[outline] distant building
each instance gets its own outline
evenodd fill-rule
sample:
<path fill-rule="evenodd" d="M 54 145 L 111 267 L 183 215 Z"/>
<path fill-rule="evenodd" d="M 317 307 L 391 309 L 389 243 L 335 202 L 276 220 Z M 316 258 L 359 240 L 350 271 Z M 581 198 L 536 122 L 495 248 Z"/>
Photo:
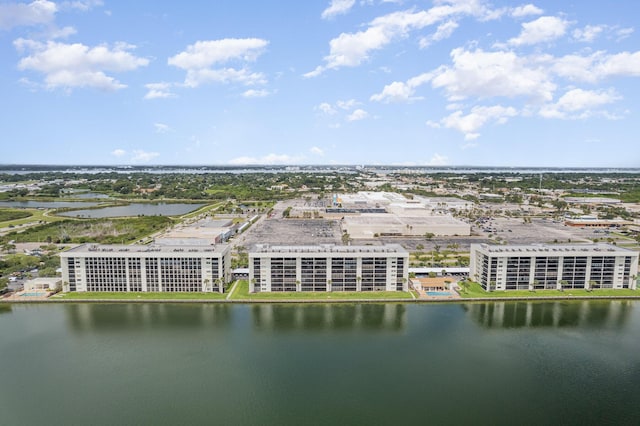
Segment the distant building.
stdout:
<path fill-rule="evenodd" d="M 614 227 L 618 227 L 628 225 L 632 225 L 633 222 L 617 219 L 599 219 L 595 217 L 591 216 L 582 216 L 577 218 L 565 219 L 565 225 L 575 227 L 597 227 L 601 228 Z"/>
<path fill-rule="evenodd" d="M 422 216 L 414 212 L 415 216 L 398 216 L 394 214 L 363 214 L 359 216 L 345 217 L 342 222 L 342 227 L 353 239 L 370 238 L 377 236 L 423 236 L 429 232 L 437 236 L 457 235 L 462 236 L 470 235 L 470 225 L 449 215 L 432 215 L 425 212 Z"/>
<path fill-rule="evenodd" d="M 207 246 L 173 246 L 101 245 L 85 244 L 61 253 L 63 291 L 98 292 L 223 292 L 225 283 L 230 280 L 230 249 L 227 245 Z"/>
<path fill-rule="evenodd" d="M 606 244 L 566 245 L 517 245 L 495 246 L 484 244 L 472 244 L 470 256 L 470 278 L 479 283 L 486 290 L 575 289 L 601 288 L 618 289 L 635 289 L 638 270 L 639 252 Z"/>
<path fill-rule="evenodd" d="M 604 197 L 566 197 L 562 199 L 568 203 L 579 204 L 590 204 L 594 205 L 601 204 L 620 204 L 623 202 L 619 199 Z"/>
<path fill-rule="evenodd" d="M 41 277 L 28 280 L 24 283 L 24 292 L 43 291 L 47 291 L 54 290 L 60 286 L 61 280 L 59 277 Z"/>
<path fill-rule="evenodd" d="M 251 292 L 304 291 L 408 291 L 408 252 L 398 244 L 380 246 L 336 246 L 332 245 L 310 246 L 258 246 L 249 252 L 249 275 Z"/>

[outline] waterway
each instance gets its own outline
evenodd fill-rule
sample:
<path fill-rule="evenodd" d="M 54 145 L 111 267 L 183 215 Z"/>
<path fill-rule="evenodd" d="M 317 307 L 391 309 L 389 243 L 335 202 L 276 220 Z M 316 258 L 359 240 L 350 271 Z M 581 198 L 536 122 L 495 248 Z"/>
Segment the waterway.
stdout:
<path fill-rule="evenodd" d="M 69 201 L 62 201 L 64 202 L 56 201 L 49 202 L 41 201 L 0 201 L 0 207 L 13 208 L 44 208 L 48 209 L 65 208 L 82 208 L 96 206 L 100 204 L 95 202 Z"/>
<path fill-rule="evenodd" d="M 529 425 L 548 424 L 579 425 L 639 425 L 640 419 L 640 301 L 564 301 L 560 302 L 505 302 L 434 305 L 391 304 L 245 305 L 194 304 L 90 304 L 0 305 L 0 352 L 3 366 L 0 370 L 0 417 L 6 425 L 220 424 L 247 425 L 359 425 L 446 424 Z"/>
<path fill-rule="evenodd" d="M 178 203 L 131 203 L 131 204 L 120 206 L 107 207 L 96 209 L 75 210 L 59 213 L 60 216 L 90 218 L 123 217 L 144 215 L 147 216 L 158 216 L 156 215 L 169 216 L 182 215 L 193 211 L 205 205 L 206 204 Z"/>

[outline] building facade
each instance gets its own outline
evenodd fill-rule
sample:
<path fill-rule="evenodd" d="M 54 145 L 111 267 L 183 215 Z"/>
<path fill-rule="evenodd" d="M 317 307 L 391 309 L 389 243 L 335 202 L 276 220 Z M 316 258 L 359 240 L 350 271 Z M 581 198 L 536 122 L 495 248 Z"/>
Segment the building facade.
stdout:
<path fill-rule="evenodd" d="M 472 244 L 470 256 L 470 278 L 479 283 L 485 291 L 504 290 L 567 289 L 592 289 L 597 288 L 620 289 L 636 289 L 639 253 L 628 249 L 605 244 L 571 245 L 518 245 L 492 246 L 485 244 Z"/>
<path fill-rule="evenodd" d="M 227 245 L 205 246 L 163 246 L 105 245 L 85 244 L 64 252 L 60 254 L 62 271 L 63 291 L 94 292 L 223 292 L 225 283 L 230 280 L 230 249 Z"/>
<path fill-rule="evenodd" d="M 408 252 L 398 244 L 380 246 L 337 246 L 331 245 L 309 246 L 275 246 L 261 245 L 249 252 L 249 272 L 250 292 L 309 291 L 408 291 Z"/>

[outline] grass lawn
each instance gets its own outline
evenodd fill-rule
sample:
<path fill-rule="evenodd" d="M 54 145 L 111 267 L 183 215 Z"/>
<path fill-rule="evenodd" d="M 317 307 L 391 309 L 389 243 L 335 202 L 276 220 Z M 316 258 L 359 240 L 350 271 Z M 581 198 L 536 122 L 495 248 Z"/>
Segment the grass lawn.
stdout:
<path fill-rule="evenodd" d="M 375 299 L 412 299 L 410 292 L 385 291 L 367 292 L 291 292 L 249 293 L 249 284 L 247 280 L 240 280 L 237 285 L 231 297 L 231 300 L 332 300 L 352 300 Z"/>
<path fill-rule="evenodd" d="M 29 213 L 29 216 L 17 219 L 0 222 L 0 228 L 5 228 L 5 227 L 22 225 L 28 223 L 38 224 L 39 221 L 48 222 L 52 222 L 64 220 L 64 218 L 57 217 L 52 215 L 45 215 L 48 211 L 40 209 L 21 209 L 24 213 Z"/>
<path fill-rule="evenodd" d="M 225 204 L 222 202 L 218 202 L 216 203 L 208 204 L 196 210 L 186 214 L 180 216 L 180 219 L 188 219 L 193 218 L 197 216 L 215 209 L 216 210 L 221 206 Z"/>
<path fill-rule="evenodd" d="M 168 300 L 209 300 L 214 299 L 221 300 L 225 298 L 227 294 L 213 293 L 187 293 L 165 292 L 132 292 L 128 293 L 114 292 L 71 292 L 67 293 L 60 293 L 51 297 L 52 300 L 59 299 L 71 300 L 74 299 L 97 299 L 128 300 L 161 299 Z"/>
<path fill-rule="evenodd" d="M 555 290 L 543 290 L 529 291 L 525 290 L 509 291 L 501 291 L 487 292 L 483 290 L 479 283 L 472 282 L 467 292 L 461 290 L 459 294 L 463 298 L 497 298 L 520 297 L 561 297 L 565 298 L 568 296 L 590 296 L 594 297 L 601 296 L 640 296 L 640 290 L 623 289 L 619 290 L 609 289 L 596 289 L 592 291 L 588 291 L 583 289 L 574 289 L 561 291 Z"/>
<path fill-rule="evenodd" d="M 18 242 L 31 242 L 50 241 L 56 243 L 76 243 L 93 242 L 103 244 L 118 244 L 130 241 L 136 241 L 150 234 L 160 231 L 173 224 L 174 220 L 165 216 L 143 216 L 128 218 L 106 218 L 86 219 L 58 218 L 57 222 L 37 225 L 20 232 L 14 231 L 0 237 L 0 241 L 14 240 Z M 51 215 L 45 218 L 51 220 Z"/>

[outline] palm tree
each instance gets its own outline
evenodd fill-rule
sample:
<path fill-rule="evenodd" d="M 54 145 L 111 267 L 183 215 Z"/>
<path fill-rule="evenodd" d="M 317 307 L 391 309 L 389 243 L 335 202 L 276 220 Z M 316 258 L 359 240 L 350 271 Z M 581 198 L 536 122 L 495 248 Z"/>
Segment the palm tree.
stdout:
<path fill-rule="evenodd" d="M 568 285 L 570 283 L 566 280 L 562 280 L 558 283 L 560 283 L 560 287 L 559 289 L 560 291 L 564 291 L 564 287 Z"/>
<path fill-rule="evenodd" d="M 350 241 L 350 237 L 349 233 L 345 231 L 342 235 L 342 242 L 344 245 L 348 245 Z"/>

